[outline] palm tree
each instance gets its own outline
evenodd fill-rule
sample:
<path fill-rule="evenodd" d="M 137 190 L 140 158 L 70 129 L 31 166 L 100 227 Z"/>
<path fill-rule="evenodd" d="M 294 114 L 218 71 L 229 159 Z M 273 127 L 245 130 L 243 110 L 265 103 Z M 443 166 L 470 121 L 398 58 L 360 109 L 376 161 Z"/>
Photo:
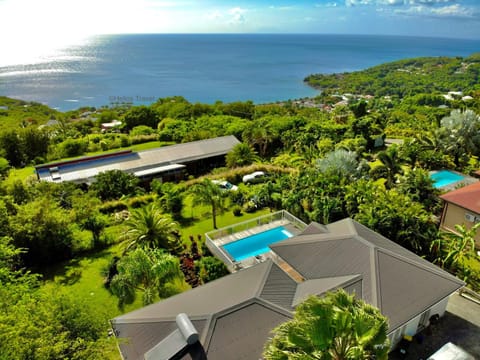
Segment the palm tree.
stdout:
<path fill-rule="evenodd" d="M 328 293 L 322 298 L 311 296 L 297 307 L 293 319 L 282 324 L 273 330 L 274 337 L 266 344 L 263 355 L 266 360 L 308 359 L 327 360 L 362 359 L 388 359 L 389 341 L 387 337 L 387 319 L 374 307 L 348 294 L 343 289 L 332 293 Z"/>
<path fill-rule="evenodd" d="M 463 111 L 457 109 L 451 111 L 450 115 L 441 120 L 441 128 L 438 130 L 445 152 L 453 156 L 455 165 L 459 166 L 461 162 L 467 160 L 470 155 L 477 153 L 480 147 L 480 136 L 479 132 L 480 126 L 480 116 L 473 111 L 468 109 L 462 112 Z"/>
<path fill-rule="evenodd" d="M 249 165 L 258 160 L 259 158 L 255 150 L 251 145 L 244 143 L 239 143 L 233 147 L 231 151 L 226 155 L 226 162 L 227 166 L 231 168 L 239 166 L 244 166 Z"/>
<path fill-rule="evenodd" d="M 183 276 L 178 258 L 159 249 L 138 248 L 118 261 L 117 266 L 118 273 L 111 279 L 110 288 L 113 294 L 118 297 L 120 309 L 126 304 L 130 304 L 134 302 L 138 291 L 143 293 L 143 305 L 147 305 L 152 303 L 159 297 L 164 297 L 172 295 L 172 287 L 165 286 L 170 282 L 176 279 L 182 280 Z"/>
<path fill-rule="evenodd" d="M 327 154 L 321 159 L 317 160 L 316 167 L 324 174 L 330 174 L 353 179 L 360 178 L 364 169 L 364 164 L 358 160 L 358 154 L 355 152 L 342 149 L 338 149 Z"/>
<path fill-rule="evenodd" d="M 176 252 L 179 246 L 179 238 L 178 225 L 168 217 L 163 214 L 153 203 L 143 208 L 133 211 L 130 217 L 126 222 L 128 229 L 124 235 L 128 242 L 125 252 L 139 247 L 154 248 L 161 248 Z"/>
<path fill-rule="evenodd" d="M 476 223 L 470 228 L 468 228 L 464 225 L 455 225 L 456 232 L 443 232 L 437 240 L 432 243 L 432 249 L 436 254 L 443 267 L 446 267 L 453 271 L 463 268 L 465 260 L 475 257 L 475 237 L 480 226 L 480 223 Z"/>
<path fill-rule="evenodd" d="M 386 181 L 385 182 L 385 187 L 389 189 L 393 188 L 396 182 L 398 174 L 403 174 L 403 170 L 401 166 L 402 160 L 400 157 L 397 146 L 394 145 L 390 147 L 385 151 L 378 153 L 377 158 L 381 161 L 381 165 L 380 165 L 373 169 L 372 174 L 373 172 L 374 177 L 384 177 Z"/>
<path fill-rule="evenodd" d="M 212 210 L 213 227 L 217 230 L 217 226 L 216 219 L 217 213 L 223 211 L 224 207 L 225 199 L 225 192 L 218 185 L 214 183 L 209 179 L 205 178 L 202 182 L 198 183 L 192 188 L 191 192 L 194 197 L 194 204 L 210 205 Z"/>

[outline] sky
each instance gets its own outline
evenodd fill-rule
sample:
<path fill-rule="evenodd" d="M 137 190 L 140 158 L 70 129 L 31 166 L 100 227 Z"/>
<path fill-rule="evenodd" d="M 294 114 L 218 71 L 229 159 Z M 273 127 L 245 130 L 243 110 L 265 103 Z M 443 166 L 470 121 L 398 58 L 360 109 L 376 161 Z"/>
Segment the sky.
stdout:
<path fill-rule="evenodd" d="M 341 34 L 377 34 L 466 38 L 480 39 L 480 0 L 280 0 L 274 1 L 254 0 L 84 0 L 0 0 L 0 24 L 1 44 L 13 45 L 24 44 L 24 52 L 51 45 L 67 44 L 94 34 L 139 33 L 306 33 Z"/>

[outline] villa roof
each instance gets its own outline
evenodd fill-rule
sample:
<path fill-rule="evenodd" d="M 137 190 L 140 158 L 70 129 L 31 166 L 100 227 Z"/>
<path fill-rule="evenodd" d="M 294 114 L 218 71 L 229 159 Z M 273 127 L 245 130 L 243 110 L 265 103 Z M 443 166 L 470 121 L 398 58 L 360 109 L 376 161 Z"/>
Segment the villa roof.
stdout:
<path fill-rule="evenodd" d="M 480 181 L 475 183 L 449 192 L 440 196 L 440 198 L 447 202 L 452 203 L 459 206 L 478 214 L 480 214 Z"/>
<path fill-rule="evenodd" d="M 396 329 L 463 286 L 463 282 L 434 265 L 386 238 L 351 219 L 345 219 L 325 226 L 330 232 L 295 237 L 271 245 L 272 250 L 306 279 L 325 278 L 362 274 L 362 298 L 367 302 L 378 307 L 389 320 L 389 331 Z"/>
<path fill-rule="evenodd" d="M 302 234 L 271 245 L 272 251 L 304 277 L 306 281 L 298 282 L 293 279 L 275 262 L 268 260 L 194 289 L 116 318 L 111 323 L 118 337 L 130 339 L 119 344 L 124 359 L 143 359 L 143 355 L 175 330 L 175 316 L 180 313 L 186 313 L 199 332 L 201 342 L 209 359 L 256 359 L 260 357 L 265 343 L 274 327 L 292 317 L 293 309 L 309 295 L 321 295 L 328 291 L 341 288 L 378 307 L 389 319 L 391 332 L 462 287 L 464 283 L 430 263 L 351 219 L 346 219 L 329 225 L 311 224 Z"/>
<path fill-rule="evenodd" d="M 80 181 L 91 182 L 94 177 L 100 173 L 111 170 L 119 170 L 130 173 L 140 174 L 144 176 L 165 172 L 166 171 L 183 167 L 183 165 L 191 162 L 223 155 L 226 155 L 233 147 L 239 143 L 235 136 L 226 136 L 178 144 L 137 152 L 125 151 L 112 154 L 104 154 L 91 157 L 85 157 L 52 164 L 43 164 L 36 167 L 37 174 L 41 180 L 50 181 Z M 51 171 L 52 166 L 56 168 L 59 178 L 52 178 Z"/>

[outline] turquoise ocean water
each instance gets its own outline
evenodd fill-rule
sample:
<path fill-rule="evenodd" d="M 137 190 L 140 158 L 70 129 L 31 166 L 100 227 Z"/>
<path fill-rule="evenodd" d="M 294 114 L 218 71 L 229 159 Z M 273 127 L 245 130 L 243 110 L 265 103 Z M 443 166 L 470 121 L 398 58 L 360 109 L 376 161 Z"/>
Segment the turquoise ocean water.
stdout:
<path fill-rule="evenodd" d="M 303 83 L 303 78 L 312 73 L 329 73 L 359 70 L 393 60 L 423 56 L 467 56 L 480 50 L 480 40 L 470 40 L 406 37 L 345 35 L 177 35 L 151 34 L 147 35 L 117 35 L 93 37 L 84 44 L 63 49 L 35 63 L 25 64 L 0 64 L 0 95 L 45 103 L 61 110 L 74 109 L 83 106 L 100 106 L 125 101 L 136 104 L 149 103 L 161 97 L 180 95 L 192 102 L 204 102 L 248 100 L 261 103 L 312 96 L 318 93 Z"/>

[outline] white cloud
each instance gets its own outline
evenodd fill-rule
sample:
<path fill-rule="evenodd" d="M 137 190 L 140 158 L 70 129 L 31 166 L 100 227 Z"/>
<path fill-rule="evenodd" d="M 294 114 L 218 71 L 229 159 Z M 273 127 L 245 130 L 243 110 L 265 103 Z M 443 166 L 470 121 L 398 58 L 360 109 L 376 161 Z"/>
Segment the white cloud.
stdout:
<path fill-rule="evenodd" d="M 323 3 L 318 3 L 314 5 L 316 8 L 331 7 L 336 7 L 338 6 L 337 2 L 327 2 L 329 3 L 321 4 Z"/>
<path fill-rule="evenodd" d="M 455 2 L 455 0 L 406 0 L 405 2 L 411 5 L 421 4 L 424 5 L 430 5 L 443 4 L 453 2 Z"/>
<path fill-rule="evenodd" d="M 381 0 L 377 2 L 381 5 L 396 6 L 403 5 L 405 2 L 405 0 Z"/>
<path fill-rule="evenodd" d="M 348 8 L 349 7 L 360 5 L 371 5 L 375 3 L 375 1 L 373 0 L 345 0 L 345 4 Z"/>
<path fill-rule="evenodd" d="M 232 24 L 241 24 L 245 23 L 246 20 L 244 14 L 245 14 L 247 10 L 239 7 L 236 7 L 229 10 L 228 9 L 228 13 L 231 17 L 229 21 Z"/>
<path fill-rule="evenodd" d="M 407 9 L 397 10 L 396 9 L 395 13 L 404 15 L 417 16 L 426 16 L 440 18 L 454 17 L 459 18 L 471 18 L 475 15 L 473 10 L 469 8 L 463 7 L 458 4 L 454 4 L 447 6 L 439 7 L 435 7 L 420 5 L 412 6 Z"/>

